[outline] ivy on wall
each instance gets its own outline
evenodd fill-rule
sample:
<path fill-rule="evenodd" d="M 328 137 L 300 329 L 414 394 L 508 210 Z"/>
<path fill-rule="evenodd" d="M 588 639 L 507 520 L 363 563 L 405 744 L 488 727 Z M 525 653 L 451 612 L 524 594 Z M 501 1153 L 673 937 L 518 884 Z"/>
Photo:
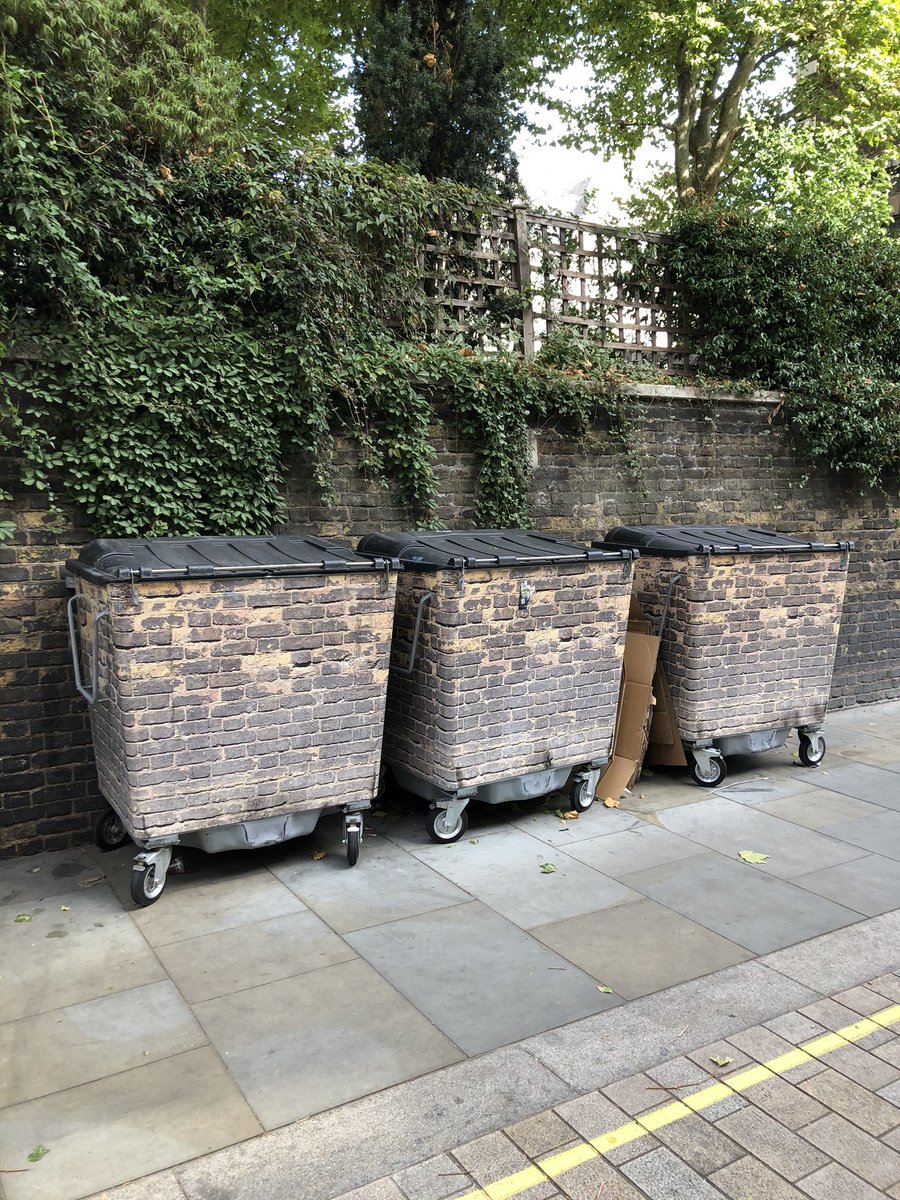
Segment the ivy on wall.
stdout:
<path fill-rule="evenodd" d="M 419 281 L 418 251 L 427 230 L 473 193 L 375 164 L 363 164 L 319 151 L 235 150 L 232 84 L 190 17 L 175 17 L 154 0 L 17 0 L 0 33 L 0 430 L 22 461 L 24 483 L 79 503 L 97 534 L 132 535 L 265 532 L 284 519 L 282 481 L 286 461 L 297 447 L 308 452 L 321 491 L 327 494 L 333 430 L 348 429 L 360 440 L 367 465 L 424 524 L 436 517 L 436 484 L 430 428 L 443 410 L 472 438 L 480 458 L 479 521 L 514 524 L 527 519 L 526 437 L 529 419 L 558 417 L 573 428 L 587 428 L 601 409 L 624 429 L 621 403 L 582 381 L 590 375 L 605 385 L 607 362 L 577 347 L 578 368 L 551 357 L 527 365 L 508 353 L 485 357 L 462 345 L 429 339 L 429 307 Z"/>

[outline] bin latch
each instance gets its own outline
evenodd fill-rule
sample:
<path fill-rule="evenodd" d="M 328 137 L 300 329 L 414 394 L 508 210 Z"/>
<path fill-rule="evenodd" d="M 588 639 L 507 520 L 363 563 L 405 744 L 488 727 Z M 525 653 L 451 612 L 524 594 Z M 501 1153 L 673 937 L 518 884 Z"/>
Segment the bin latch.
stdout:
<path fill-rule="evenodd" d="M 534 586 L 523 579 L 520 583 L 518 601 L 518 607 L 520 611 L 527 609 L 534 592 Z"/>

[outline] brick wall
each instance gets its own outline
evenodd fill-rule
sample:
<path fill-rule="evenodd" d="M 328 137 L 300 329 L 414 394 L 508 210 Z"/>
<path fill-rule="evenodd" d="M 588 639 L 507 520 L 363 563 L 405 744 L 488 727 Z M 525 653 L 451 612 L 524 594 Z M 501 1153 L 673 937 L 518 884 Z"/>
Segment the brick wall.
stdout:
<path fill-rule="evenodd" d="M 638 562 L 635 589 L 646 614 L 658 622 L 674 576 L 682 576 L 674 583 L 661 649 L 679 732 L 688 741 L 819 723 L 826 714 L 847 572 L 843 553 L 785 555 L 714 555 L 709 563 L 702 557 L 643 556 Z"/>
<path fill-rule="evenodd" d="M 636 450 L 641 471 L 630 470 L 621 450 L 600 430 L 582 445 L 545 429 L 532 437 L 534 525 L 583 541 L 619 524 L 666 522 L 760 524 L 790 533 L 815 530 L 858 541 L 858 551 L 852 556 L 832 689 L 833 707 L 900 697 L 900 530 L 886 496 L 865 494 L 851 481 L 839 481 L 823 470 L 811 471 L 808 463 L 790 450 L 779 427 L 768 424 L 774 405 L 753 398 L 709 400 L 672 386 L 643 388 Z M 0 856 L 64 846 L 87 837 L 88 813 L 99 805 L 85 705 L 72 686 L 63 615 L 65 591 L 58 567 L 88 535 L 76 525 L 61 533 L 49 527 L 45 504 L 34 494 L 18 494 L 13 505 L 18 531 L 13 544 L 0 548 L 0 746 L 3 792 L 0 807 Z M 353 539 L 376 528 L 407 528 L 412 518 L 359 473 L 352 443 L 340 438 L 333 467 L 338 503 L 327 509 L 312 495 L 310 464 L 298 461 L 287 486 L 291 526 Z M 442 495 L 440 513 L 445 523 L 472 526 L 477 475 L 472 449 L 452 428 L 435 432 Z M 0 462 L 0 487 L 13 485 L 14 464 Z"/>
<path fill-rule="evenodd" d="M 630 565 L 619 561 L 485 570 L 402 572 L 399 583 L 395 661 L 406 666 L 419 599 L 429 591 L 433 597 L 424 610 L 414 674 L 390 677 L 384 756 L 432 785 L 451 791 L 610 756 L 631 587 Z M 527 607 L 520 608 L 520 588 L 531 589 Z"/>

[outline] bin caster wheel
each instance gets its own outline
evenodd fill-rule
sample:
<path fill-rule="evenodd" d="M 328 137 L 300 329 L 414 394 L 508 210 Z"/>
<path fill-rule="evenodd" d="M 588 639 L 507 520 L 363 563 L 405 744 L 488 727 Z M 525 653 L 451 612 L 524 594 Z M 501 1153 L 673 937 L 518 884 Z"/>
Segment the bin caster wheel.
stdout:
<path fill-rule="evenodd" d="M 595 798 L 590 785 L 590 780 L 586 778 L 574 780 L 570 792 L 570 800 L 572 808 L 580 812 L 586 812 L 592 805 Z"/>
<path fill-rule="evenodd" d="M 122 825 L 118 816 L 112 809 L 106 809 L 92 818 L 92 831 L 95 844 L 102 852 L 107 852 L 117 849 L 124 845 L 130 840 Z"/>
<path fill-rule="evenodd" d="M 430 810 L 426 818 L 426 828 L 429 838 L 436 843 L 452 843 L 458 841 L 465 833 L 468 827 L 468 813 L 464 810 L 460 813 L 455 823 L 447 823 L 447 810 L 439 808 Z"/>
<path fill-rule="evenodd" d="M 727 770 L 724 759 L 720 757 L 711 757 L 706 765 L 694 758 L 690 766 L 690 772 L 693 779 L 699 786 L 713 788 L 722 783 L 726 776 Z"/>
<path fill-rule="evenodd" d="M 157 869 L 156 864 L 137 864 L 132 871 L 130 889 L 133 901 L 140 907 L 147 907 L 155 902 L 161 895 L 164 889 L 166 881 L 165 874 Z"/>
<path fill-rule="evenodd" d="M 799 757 L 802 764 L 806 767 L 816 767 L 823 761 L 827 748 L 824 736 L 820 734 L 813 738 L 806 735 L 800 735 Z"/>
<path fill-rule="evenodd" d="M 358 827 L 354 827 L 347 830 L 347 850 L 346 850 L 348 866 L 353 867 L 357 862 L 359 857 L 361 841 L 361 831 Z"/>

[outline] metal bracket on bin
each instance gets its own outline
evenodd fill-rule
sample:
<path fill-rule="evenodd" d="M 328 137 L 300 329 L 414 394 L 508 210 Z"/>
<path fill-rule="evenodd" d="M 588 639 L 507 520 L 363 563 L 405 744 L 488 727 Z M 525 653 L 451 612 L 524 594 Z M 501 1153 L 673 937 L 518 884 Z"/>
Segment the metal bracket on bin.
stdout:
<path fill-rule="evenodd" d="M 683 573 L 677 573 L 672 576 L 666 595 L 659 623 L 657 636 L 661 641 L 664 630 L 675 584 L 684 578 Z"/>
<path fill-rule="evenodd" d="M 75 618 L 75 610 L 79 597 L 77 593 L 69 598 L 67 605 L 67 615 L 70 644 L 76 689 L 90 706 L 98 701 L 99 681 L 99 652 L 97 634 L 97 628 L 101 619 L 109 616 L 109 610 L 104 607 L 95 614 L 92 624 L 91 671 L 91 686 L 89 691 L 84 685 L 80 665 L 80 655 Z"/>
<path fill-rule="evenodd" d="M 425 592 L 418 603 L 408 665 L 404 668 L 392 666 L 391 669 L 396 675 L 405 677 L 411 675 L 415 667 L 418 645 L 423 617 L 424 608 L 434 597 L 434 592 Z"/>

